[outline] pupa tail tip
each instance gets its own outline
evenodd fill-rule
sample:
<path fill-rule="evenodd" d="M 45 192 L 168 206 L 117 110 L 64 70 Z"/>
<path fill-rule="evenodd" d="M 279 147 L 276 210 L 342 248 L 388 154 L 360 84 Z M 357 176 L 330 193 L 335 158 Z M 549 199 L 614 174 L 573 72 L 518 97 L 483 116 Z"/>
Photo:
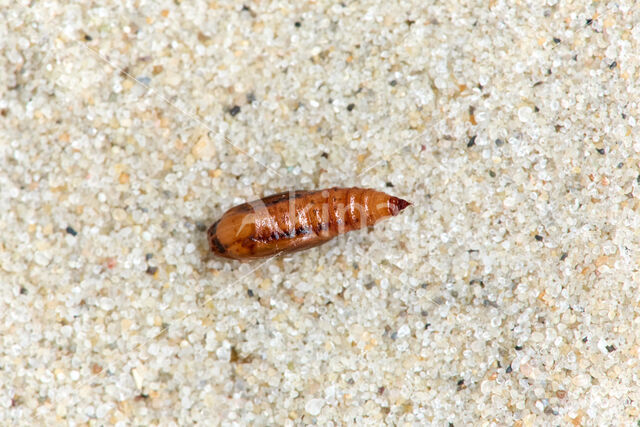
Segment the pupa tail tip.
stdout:
<path fill-rule="evenodd" d="M 399 211 L 401 211 L 405 209 L 407 207 L 412 205 L 412 203 L 406 200 L 402 199 L 398 199 L 398 203 L 397 203 Z"/>
<path fill-rule="evenodd" d="M 407 207 L 412 205 L 412 203 L 406 200 L 400 198 L 394 197 L 392 197 L 390 201 L 390 208 L 392 215 L 396 215 Z"/>

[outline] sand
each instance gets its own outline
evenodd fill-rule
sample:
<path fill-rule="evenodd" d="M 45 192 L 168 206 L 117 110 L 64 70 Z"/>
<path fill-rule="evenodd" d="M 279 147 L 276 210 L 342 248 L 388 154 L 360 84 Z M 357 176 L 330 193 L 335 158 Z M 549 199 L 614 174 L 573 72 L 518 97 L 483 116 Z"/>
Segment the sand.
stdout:
<path fill-rule="evenodd" d="M 640 198 L 640 55 L 640 7 L 632 1 L 365 1 L 321 2 L 139 1 L 70 4 L 60 1 L 2 2 L 0 18 L 0 420 L 13 425 L 503 425 L 635 425 L 640 418 Z M 247 263 L 210 257 L 204 230 L 232 205 L 289 189 L 317 189 L 335 186 L 371 187 L 412 201 L 414 205 L 370 230 L 355 231 L 313 250 Z"/>

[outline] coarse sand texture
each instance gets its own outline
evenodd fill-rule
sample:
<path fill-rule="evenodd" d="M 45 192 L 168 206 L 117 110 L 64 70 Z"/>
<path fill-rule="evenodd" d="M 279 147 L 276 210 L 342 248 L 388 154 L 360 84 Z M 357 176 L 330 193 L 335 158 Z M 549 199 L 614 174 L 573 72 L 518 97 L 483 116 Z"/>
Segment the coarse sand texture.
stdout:
<path fill-rule="evenodd" d="M 0 425 L 181 425 L 427 425 L 442 426 L 637 425 L 640 419 L 640 47 L 640 4 L 634 1 L 496 0 L 327 1 L 188 0 L 85 2 L 0 0 Z M 232 206 L 284 191 L 336 187 L 370 188 L 413 202 L 402 214 L 305 251 L 247 262 L 218 258 L 210 251 L 206 230 Z"/>

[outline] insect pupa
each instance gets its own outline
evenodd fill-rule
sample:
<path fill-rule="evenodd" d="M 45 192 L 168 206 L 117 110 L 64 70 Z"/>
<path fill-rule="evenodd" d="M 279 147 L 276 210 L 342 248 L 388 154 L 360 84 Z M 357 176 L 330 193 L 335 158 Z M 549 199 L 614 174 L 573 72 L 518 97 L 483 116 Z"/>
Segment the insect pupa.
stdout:
<path fill-rule="evenodd" d="M 372 189 L 360 188 L 334 188 L 312 191 L 293 191 L 280 193 L 233 207 L 223 214 L 207 231 L 209 244 L 212 252 L 218 256 L 240 260 L 260 258 L 306 249 L 323 244 L 339 235 L 362 228 L 372 226 L 382 219 L 396 215 L 412 203 L 407 201 Z"/>

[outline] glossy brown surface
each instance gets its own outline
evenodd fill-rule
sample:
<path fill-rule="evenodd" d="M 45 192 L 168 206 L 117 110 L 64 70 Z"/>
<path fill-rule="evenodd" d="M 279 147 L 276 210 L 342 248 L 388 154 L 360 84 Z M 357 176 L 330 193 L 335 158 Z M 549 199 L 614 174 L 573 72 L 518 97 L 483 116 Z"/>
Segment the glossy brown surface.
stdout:
<path fill-rule="evenodd" d="M 219 256 L 235 259 L 245 259 L 260 258 L 313 247 L 326 242 L 338 235 L 354 230 L 373 225 L 383 218 L 396 215 L 411 203 L 372 189 L 354 188 L 332 188 L 318 191 L 294 191 L 281 193 L 231 208 L 208 229 L 208 240 L 212 251 Z"/>

